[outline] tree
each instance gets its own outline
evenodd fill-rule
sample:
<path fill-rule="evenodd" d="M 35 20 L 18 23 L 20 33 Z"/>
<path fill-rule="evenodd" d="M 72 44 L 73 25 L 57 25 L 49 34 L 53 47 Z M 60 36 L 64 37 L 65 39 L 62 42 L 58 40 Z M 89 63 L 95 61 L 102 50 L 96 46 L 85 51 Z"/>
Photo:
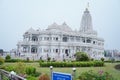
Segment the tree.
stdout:
<path fill-rule="evenodd" d="M 75 57 L 76 57 L 76 61 L 89 61 L 89 59 L 88 55 L 84 52 L 76 52 Z"/>
<path fill-rule="evenodd" d="M 12 56 L 8 55 L 4 58 L 7 60 L 11 59 L 11 57 Z"/>
<path fill-rule="evenodd" d="M 102 63 L 104 60 L 103 56 L 101 59 Z"/>

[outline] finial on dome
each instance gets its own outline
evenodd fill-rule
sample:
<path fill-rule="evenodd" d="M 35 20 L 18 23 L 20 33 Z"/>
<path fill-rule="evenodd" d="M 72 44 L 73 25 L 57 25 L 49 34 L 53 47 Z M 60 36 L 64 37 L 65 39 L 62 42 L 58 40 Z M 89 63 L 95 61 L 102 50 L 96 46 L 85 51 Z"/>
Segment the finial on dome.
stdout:
<path fill-rule="evenodd" d="M 88 1 L 86 9 L 89 9 L 89 3 Z"/>
<path fill-rule="evenodd" d="M 86 7 L 86 11 L 90 10 L 89 9 L 89 2 L 88 2 Z"/>

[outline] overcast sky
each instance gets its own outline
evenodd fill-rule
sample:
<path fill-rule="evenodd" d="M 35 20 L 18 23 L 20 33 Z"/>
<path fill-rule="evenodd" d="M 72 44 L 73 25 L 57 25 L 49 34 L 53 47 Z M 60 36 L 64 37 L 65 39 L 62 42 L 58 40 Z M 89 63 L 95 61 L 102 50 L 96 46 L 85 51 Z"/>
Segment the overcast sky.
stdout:
<path fill-rule="evenodd" d="M 105 44 L 104 48 L 107 49 L 118 49 L 120 52 L 120 0 L 0 0 L 0 49 L 3 49 L 8 51 L 17 47 L 16 45 L 18 41 L 22 40 L 23 36 L 23 33 L 29 29 L 30 28 L 36 29 L 40 28 L 41 30 L 45 29 L 54 22 L 58 23 L 56 24 L 61 24 L 64 22 L 65 22 L 74 30 L 79 30 L 80 26 L 81 18 L 84 11 L 87 6 L 88 1 L 89 3 L 89 10 L 92 16 L 93 24 L 93 29 L 97 31 L 98 32 L 98 36 L 104 38 L 105 42 Z"/>

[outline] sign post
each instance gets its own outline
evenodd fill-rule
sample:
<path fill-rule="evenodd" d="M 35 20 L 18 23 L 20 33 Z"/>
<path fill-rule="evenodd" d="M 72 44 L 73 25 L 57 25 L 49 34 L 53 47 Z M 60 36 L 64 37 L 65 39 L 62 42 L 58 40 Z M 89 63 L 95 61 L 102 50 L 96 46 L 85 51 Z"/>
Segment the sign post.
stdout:
<path fill-rule="evenodd" d="M 70 74 L 57 72 L 52 72 L 52 80 L 72 80 L 72 75 Z"/>

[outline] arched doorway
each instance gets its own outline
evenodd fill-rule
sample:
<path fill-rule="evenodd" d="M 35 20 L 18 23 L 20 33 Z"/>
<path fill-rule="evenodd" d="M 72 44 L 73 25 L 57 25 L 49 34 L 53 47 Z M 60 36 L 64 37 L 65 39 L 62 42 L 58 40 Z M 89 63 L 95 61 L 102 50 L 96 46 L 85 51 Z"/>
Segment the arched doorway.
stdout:
<path fill-rule="evenodd" d="M 32 47 L 31 49 L 31 53 L 37 53 L 37 48 L 36 47 Z"/>

